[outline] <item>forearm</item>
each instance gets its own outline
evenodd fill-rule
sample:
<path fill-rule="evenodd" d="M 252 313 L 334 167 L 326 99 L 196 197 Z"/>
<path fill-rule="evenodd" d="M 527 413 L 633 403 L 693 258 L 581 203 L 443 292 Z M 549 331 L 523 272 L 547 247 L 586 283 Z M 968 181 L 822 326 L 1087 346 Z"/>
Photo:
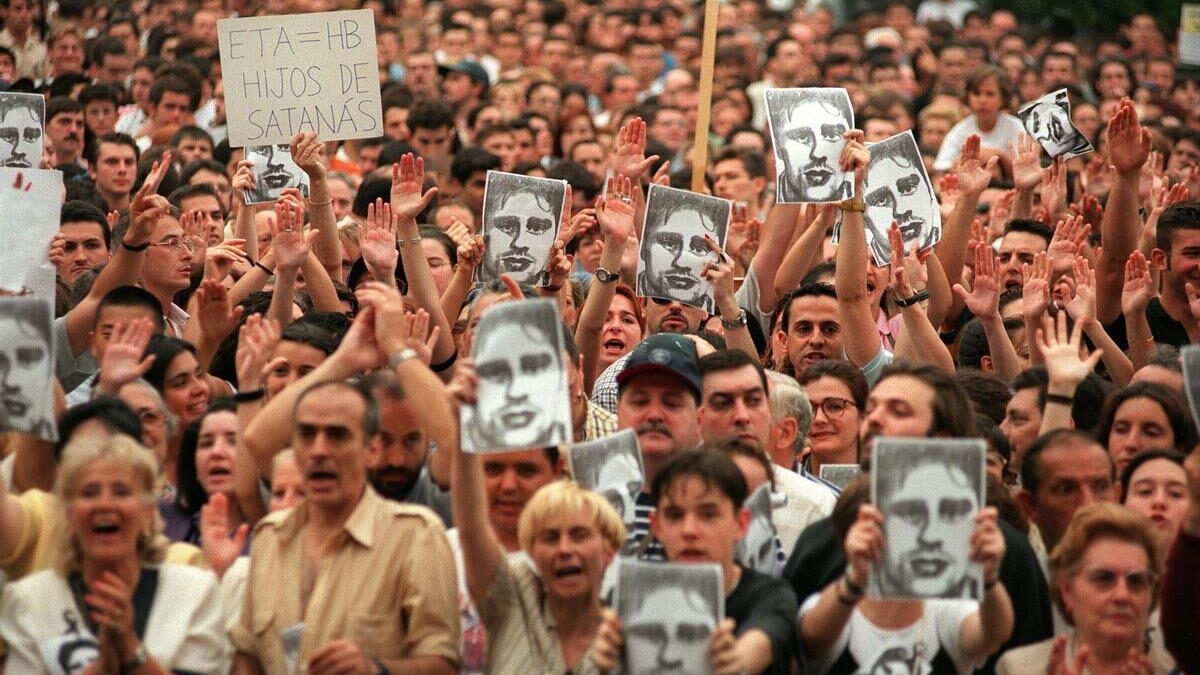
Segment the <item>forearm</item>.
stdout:
<path fill-rule="evenodd" d="M 1046 362 L 1038 340 L 1029 338 L 1037 335 L 1037 331 L 1041 330 L 1043 319 L 1045 312 L 1043 311 L 1036 314 L 1028 313 L 1023 313 L 1023 319 L 1025 326 L 1025 332 L 1030 350 L 1030 366 L 1042 365 Z"/>
<path fill-rule="evenodd" d="M 453 675 L 457 672 L 451 663 L 442 657 L 434 656 L 420 656 L 411 658 L 395 659 L 380 660 L 389 675 Z"/>
<path fill-rule="evenodd" d="M 1153 335 L 1144 307 L 1139 311 L 1125 314 L 1126 330 L 1126 336 L 1129 347 L 1129 355 L 1131 362 L 1131 366 L 1135 372 L 1148 364 L 1151 355 L 1155 348 Z"/>
<path fill-rule="evenodd" d="M 467 296 L 473 286 L 472 275 L 470 271 L 461 272 L 456 271 L 440 299 L 443 314 L 448 320 L 453 317 L 457 320 Z"/>
<path fill-rule="evenodd" d="M 1104 245 L 1096 265 L 1097 298 L 1120 298 L 1124 279 L 1125 263 L 1137 244 L 1140 229 L 1139 224 L 1137 197 L 1139 176 L 1135 174 L 1131 176 L 1117 174 L 1112 185 L 1103 213 L 1101 225 L 1101 239 Z M 1110 323 L 1120 315 L 1119 304 L 1104 302 L 1097 305 L 1097 318 L 1104 324 Z"/>
<path fill-rule="evenodd" d="M 420 393 L 420 404 L 415 406 L 418 424 L 440 448 L 448 448 L 457 442 L 457 430 L 458 424 L 457 411 L 450 403 L 449 393 L 440 378 L 417 358 L 409 358 L 398 365 L 395 372 L 403 390 L 409 392 Z"/>
<path fill-rule="evenodd" d="M 738 636 L 734 646 L 734 650 L 745 672 L 749 675 L 758 675 L 766 671 L 772 665 L 773 652 L 772 643 L 766 633 L 757 629 L 751 629 Z"/>
<path fill-rule="evenodd" d="M 900 338 L 897 342 L 895 355 L 899 358 L 906 358 L 915 362 L 933 365 L 953 374 L 955 370 L 955 365 L 948 349 L 927 317 L 920 303 L 901 309 L 902 323 Z"/>
<path fill-rule="evenodd" d="M 310 253 L 302 264 L 305 282 L 305 287 L 315 311 L 342 313 L 343 310 L 335 288 L 327 269 L 314 254 Z"/>
<path fill-rule="evenodd" d="M 237 200 L 236 215 L 233 228 L 233 238 L 244 239 L 245 243 L 243 249 L 249 261 L 260 261 L 258 246 L 257 230 L 255 224 L 255 207 L 245 205 L 242 199 L 242 193 L 238 190 L 232 199 Z"/>
<path fill-rule="evenodd" d="M 310 175 L 309 217 L 311 226 L 320 232 L 313 245 L 313 252 L 328 275 L 333 278 L 341 274 L 341 246 L 337 235 L 336 218 L 332 205 L 332 200 L 325 175 L 314 176 Z"/>
<path fill-rule="evenodd" d="M 841 235 L 836 258 L 835 285 L 838 290 L 837 300 L 847 358 L 854 364 L 861 367 L 869 362 L 879 351 L 881 342 L 875 320 L 870 307 L 866 291 L 868 255 L 862 212 L 843 211 Z"/>
<path fill-rule="evenodd" d="M 964 626 L 962 638 L 964 654 L 976 663 L 983 660 L 1002 647 L 1012 634 L 1015 619 L 1012 603 L 1003 584 L 998 582 L 985 593 L 978 610 L 977 621 L 970 621 Z"/>
<path fill-rule="evenodd" d="M 1132 360 L 1122 352 L 1101 324 L 1094 318 L 1084 323 L 1083 330 L 1095 347 L 1102 350 L 1101 360 L 1113 382 L 1119 386 L 1123 386 L 1129 383 L 1133 375 L 1134 371 Z"/>
<path fill-rule="evenodd" d="M 852 615 L 854 605 L 845 603 L 840 600 L 838 586 L 843 582 L 840 578 L 829 584 L 822 592 L 816 605 L 800 619 L 798 628 L 800 640 L 805 657 L 812 659 L 821 658 L 827 655 L 834 646 Z"/>
<path fill-rule="evenodd" d="M 946 221 L 941 240 L 936 246 L 937 255 L 944 262 L 943 269 L 948 270 L 962 270 L 966 262 L 971 227 L 976 217 L 979 195 L 974 193 L 962 193 L 955 204 L 950 216 Z"/>
<path fill-rule="evenodd" d="M 1010 220 L 1021 219 L 1030 219 L 1032 215 L 1033 194 L 1032 190 L 1023 190 L 1018 188 L 1015 193 L 1010 213 Z"/>
<path fill-rule="evenodd" d="M 764 223 L 760 245 L 750 264 L 758 283 L 760 291 L 760 307 L 752 309 L 773 308 L 777 300 L 775 279 L 790 248 L 789 244 L 802 210 L 801 205 L 777 204 L 770 209 Z"/>
<path fill-rule="evenodd" d="M 812 267 L 820 251 L 826 225 L 819 215 L 814 222 L 808 225 L 792 244 L 783 258 L 775 275 L 772 286 L 777 296 L 783 296 L 798 286 L 804 277 Z M 760 289 L 764 286 L 760 277 Z"/>
<path fill-rule="evenodd" d="M 1072 414 L 1072 407 L 1073 399 L 1078 383 L 1067 383 L 1055 381 L 1052 377 L 1047 387 L 1047 397 L 1043 411 L 1042 423 L 1038 435 L 1043 435 L 1054 430 L 1071 428 L 1073 424 Z M 1062 400 L 1051 400 L 1051 397 L 1066 397 Z"/>
<path fill-rule="evenodd" d="M 239 435 L 235 454 L 234 483 L 234 495 L 237 504 L 247 523 L 256 523 L 266 512 L 260 489 L 259 472 L 253 457 L 246 446 L 243 435 Z M 238 403 L 237 412 L 239 428 L 245 429 L 262 407 L 261 401 Z"/>
<path fill-rule="evenodd" d="M 502 548 L 491 527 L 488 516 L 487 500 L 481 458 L 477 455 L 462 452 L 457 441 L 446 450 L 452 452 L 451 501 L 453 517 L 458 530 L 462 549 L 467 587 L 473 601 L 478 604 L 486 595 L 503 560 Z"/>
<path fill-rule="evenodd" d="M 584 382 L 584 391 L 590 391 L 598 374 L 599 357 L 603 325 L 616 293 L 616 283 L 602 283 L 593 278 L 576 326 L 575 338 L 582 362 L 582 374 Z M 623 241 L 606 243 L 598 266 L 612 272 L 620 263 L 621 255 L 625 245 Z"/>
<path fill-rule="evenodd" d="M 290 267 L 286 268 L 280 267 L 275 269 L 275 277 L 270 304 L 268 310 L 268 318 L 275 320 L 281 331 L 292 323 L 296 279 L 298 275 L 298 269 Z"/>
<path fill-rule="evenodd" d="M 272 274 L 268 271 L 274 268 L 274 255 L 269 251 L 257 264 L 253 264 L 235 283 L 229 291 L 229 301 L 231 305 L 238 305 L 252 294 L 262 290 Z"/>
<path fill-rule="evenodd" d="M 414 300 L 419 308 L 423 308 L 430 314 L 430 327 L 439 326 L 441 331 L 432 351 L 432 363 L 441 363 L 448 359 L 456 351 L 451 328 L 443 311 L 438 292 L 422 248 L 419 244 L 413 242 L 420 236 L 415 221 L 407 225 L 401 223 L 398 236 L 402 238 L 400 252 L 409 287 L 408 296 Z M 438 377 L 448 377 L 452 371 L 448 371 Z"/>
<path fill-rule="evenodd" d="M 926 288 L 929 294 L 929 299 L 926 312 L 929 321 L 936 330 L 949 316 L 954 297 L 943 263 L 937 253 L 931 253 L 926 262 L 927 275 Z M 958 270 L 963 266 L 959 264 Z"/>
<path fill-rule="evenodd" d="M 998 315 L 985 319 L 981 319 L 983 326 L 994 371 L 1006 382 L 1011 382 L 1022 370 L 1020 360 L 1004 326 L 1003 319 Z"/>
<path fill-rule="evenodd" d="M 19 491 L 37 489 L 48 492 L 53 490 L 58 465 L 53 452 L 54 444 L 27 433 L 14 433 L 10 435 L 14 443 L 13 484 Z"/>

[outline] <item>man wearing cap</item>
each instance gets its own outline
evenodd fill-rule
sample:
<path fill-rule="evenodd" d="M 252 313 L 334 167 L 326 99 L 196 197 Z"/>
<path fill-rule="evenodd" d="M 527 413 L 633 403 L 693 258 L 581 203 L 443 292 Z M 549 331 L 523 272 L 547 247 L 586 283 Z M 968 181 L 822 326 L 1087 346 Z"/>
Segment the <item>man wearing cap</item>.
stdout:
<path fill-rule="evenodd" d="M 633 429 L 637 434 L 641 450 L 645 475 L 644 486 L 649 486 L 658 470 L 674 453 L 697 446 L 700 440 L 696 417 L 701 395 L 701 379 L 695 343 L 686 336 L 672 333 L 659 333 L 646 338 L 631 352 L 625 365 L 616 379 L 618 388 L 617 429 Z M 662 548 L 649 537 L 649 515 L 655 509 L 647 492 L 638 496 L 634 526 L 626 549 L 661 558 Z"/>
<path fill-rule="evenodd" d="M 459 138 L 465 138 L 470 126 L 467 122 L 468 113 L 477 107 L 485 98 L 490 84 L 487 72 L 478 62 L 467 60 L 463 60 L 456 63 L 439 67 L 442 77 L 441 87 L 443 98 L 454 110 L 455 126 L 459 133 Z"/>

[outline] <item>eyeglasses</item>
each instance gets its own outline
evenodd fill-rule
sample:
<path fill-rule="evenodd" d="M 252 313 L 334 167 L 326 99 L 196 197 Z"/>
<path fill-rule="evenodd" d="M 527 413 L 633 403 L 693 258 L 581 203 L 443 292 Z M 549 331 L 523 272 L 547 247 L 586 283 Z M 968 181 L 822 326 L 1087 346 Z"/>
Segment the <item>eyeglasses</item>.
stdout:
<path fill-rule="evenodd" d="M 195 253 L 196 245 L 190 238 L 186 238 L 171 237 L 161 242 L 151 243 L 150 246 L 162 247 L 166 247 L 172 252 L 178 253 L 185 250 L 189 253 Z"/>
<path fill-rule="evenodd" d="M 825 399 L 814 406 L 814 412 L 817 407 L 824 412 L 827 418 L 838 418 L 842 416 L 849 407 L 855 407 L 855 402 L 847 399 L 833 397 Z"/>
<path fill-rule="evenodd" d="M 1116 587 L 1119 579 L 1123 576 L 1128 592 L 1139 594 L 1149 592 L 1157 580 L 1157 576 L 1154 572 L 1147 570 L 1136 570 L 1123 573 L 1110 569 L 1098 568 L 1090 570 L 1086 570 L 1081 573 L 1085 580 L 1096 589 L 1102 591 L 1109 591 Z"/>

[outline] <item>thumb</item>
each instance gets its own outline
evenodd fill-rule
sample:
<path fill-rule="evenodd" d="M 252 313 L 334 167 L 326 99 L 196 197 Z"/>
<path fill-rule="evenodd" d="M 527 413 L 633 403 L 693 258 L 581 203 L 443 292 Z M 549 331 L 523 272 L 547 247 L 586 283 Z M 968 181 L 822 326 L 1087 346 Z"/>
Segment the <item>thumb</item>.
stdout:
<path fill-rule="evenodd" d="M 961 299 L 965 301 L 970 297 L 970 292 L 966 290 L 964 286 L 961 284 L 956 283 L 952 289 L 957 296 Z"/>
<path fill-rule="evenodd" d="M 149 355 L 140 362 L 138 366 L 137 371 L 140 377 L 146 373 L 152 366 L 156 359 L 156 355 Z"/>
<path fill-rule="evenodd" d="M 249 524 L 245 523 L 239 525 L 233 537 L 234 544 L 239 550 L 243 548 L 249 533 Z"/>

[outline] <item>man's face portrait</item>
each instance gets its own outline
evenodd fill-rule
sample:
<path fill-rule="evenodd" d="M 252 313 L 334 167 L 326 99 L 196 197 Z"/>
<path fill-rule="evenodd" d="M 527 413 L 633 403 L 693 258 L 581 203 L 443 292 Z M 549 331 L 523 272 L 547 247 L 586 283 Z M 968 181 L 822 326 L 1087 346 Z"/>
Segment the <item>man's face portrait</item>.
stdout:
<path fill-rule="evenodd" d="M 1093 149 L 1089 141 L 1073 126 L 1069 102 L 1064 91 L 1048 93 L 1036 101 L 1021 108 L 1018 114 L 1022 120 L 1026 131 L 1037 141 L 1050 157 L 1064 156 L 1066 159 L 1089 152 Z"/>
<path fill-rule="evenodd" d="M 561 348 L 552 339 L 555 333 L 542 326 L 531 325 L 518 314 L 505 315 L 506 321 L 493 324 L 479 334 L 475 359 L 479 382 L 474 418 L 480 449 L 531 448 L 556 444 L 570 424 L 564 425 L 559 413 L 560 403 L 566 400 L 566 377 L 563 369 Z M 499 305 L 493 312 L 509 308 Z"/>
<path fill-rule="evenodd" d="M 897 222 L 906 248 L 916 241 L 922 249 L 932 246 L 940 237 L 940 220 L 937 203 L 911 132 L 906 132 L 871 146 L 872 158 L 864 184 L 864 218 L 868 242 L 876 267 L 890 264 L 890 245 L 886 234 L 893 220 Z"/>
<path fill-rule="evenodd" d="M 10 430 L 31 431 L 48 417 L 49 411 L 40 405 L 41 393 L 47 390 L 50 382 L 51 366 L 50 348 L 46 337 L 30 320 L 11 312 L 0 317 L 0 397 L 6 422 L 3 428 Z M 37 309 L 38 302 L 34 301 L 29 309 Z"/>
<path fill-rule="evenodd" d="M 26 168 L 39 166 L 43 152 L 43 121 L 44 99 L 38 94 L 0 94 L 0 166 Z"/>
<path fill-rule="evenodd" d="M 927 462 L 913 470 L 902 482 L 900 488 L 881 505 L 885 516 L 883 527 L 886 544 L 882 569 L 888 586 L 909 597 L 943 597 L 959 595 L 958 588 L 966 575 L 975 516 L 980 505 L 970 480 L 960 467 Z"/>
<path fill-rule="evenodd" d="M 495 172 L 488 172 L 484 198 L 483 232 L 486 244 L 481 278 L 492 279 L 508 272 L 518 283 L 539 284 L 556 236 L 565 194 L 565 185 L 560 181 L 533 179 Z"/>
<path fill-rule="evenodd" d="M 745 536 L 738 545 L 737 560 L 743 565 L 764 574 L 774 575 L 776 569 L 775 540 L 776 534 L 771 518 L 771 497 L 769 484 L 763 484 L 747 499 L 746 506 L 750 509 L 751 517 Z"/>
<path fill-rule="evenodd" d="M 628 526 L 634 522 L 636 497 L 641 491 L 644 480 L 642 470 L 636 455 L 624 452 L 614 452 L 604 457 L 598 470 L 595 485 L 591 488 L 606 498 Z"/>
<path fill-rule="evenodd" d="M 705 240 L 707 236 L 717 248 L 723 247 L 730 206 L 730 202 L 653 185 L 647 201 L 647 214 L 641 245 L 637 285 L 637 293 L 642 296 L 676 301 L 711 312 L 713 304 L 713 289 L 711 281 L 704 274 L 709 263 L 718 261 L 718 255 Z"/>
<path fill-rule="evenodd" d="M 308 189 L 306 175 L 292 160 L 289 146 L 285 144 L 267 145 L 246 148 L 246 159 L 253 163 L 252 171 L 255 179 L 255 189 L 246 195 L 247 204 L 274 202 L 286 188 L 299 188 L 302 194 L 307 195 Z"/>
<path fill-rule="evenodd" d="M 698 591 L 679 586 L 667 586 L 650 591 L 638 607 L 623 621 L 629 672 L 650 675 L 712 672 L 708 653 L 710 637 L 716 625 L 713 608 Z"/>
<path fill-rule="evenodd" d="M 811 90 L 780 90 L 777 95 L 768 95 L 767 100 L 779 167 L 778 188 L 779 201 L 783 203 L 839 201 L 849 196 L 850 182 L 840 168 L 839 160 L 845 145 L 844 135 L 852 126 L 852 119 L 848 118 L 849 102 L 847 97 L 845 108 L 840 107 L 831 96 L 846 96 L 844 90 Z"/>

